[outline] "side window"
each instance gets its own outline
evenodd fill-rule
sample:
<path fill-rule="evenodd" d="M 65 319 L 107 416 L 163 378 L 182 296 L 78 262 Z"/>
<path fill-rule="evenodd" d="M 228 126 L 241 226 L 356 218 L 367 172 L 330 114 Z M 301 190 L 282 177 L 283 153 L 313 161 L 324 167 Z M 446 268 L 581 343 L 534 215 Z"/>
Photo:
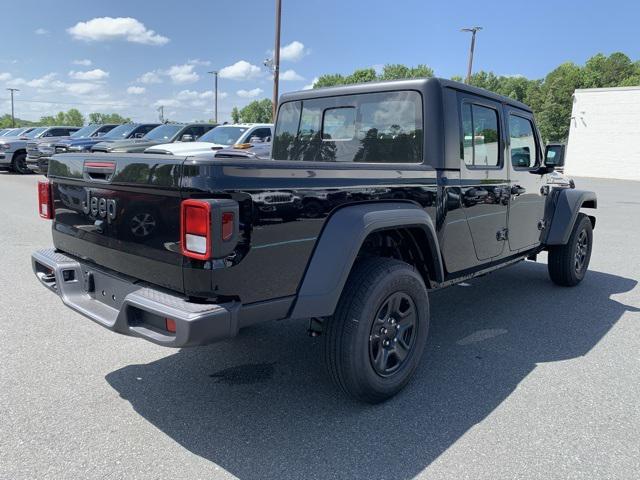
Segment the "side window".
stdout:
<path fill-rule="evenodd" d="M 135 135 L 143 136 L 156 127 L 157 126 L 151 125 L 145 125 L 141 126 L 136 130 Z"/>
<path fill-rule="evenodd" d="M 191 135 L 195 141 L 202 133 L 200 129 L 196 126 L 190 126 L 185 129 L 180 135 L 179 140 L 180 138 L 181 140 L 184 135 Z"/>
<path fill-rule="evenodd" d="M 257 128 L 253 132 L 252 131 L 247 139 L 248 142 L 252 139 L 257 138 L 261 141 L 265 141 L 271 137 L 271 129 L 267 128 Z"/>
<path fill-rule="evenodd" d="M 338 162 L 395 163 L 421 163 L 423 158 L 423 136 L 422 99 L 420 93 L 413 91 L 398 91 L 311 99 L 282 105 L 279 114 L 273 148 L 273 158 L 279 160 Z"/>
<path fill-rule="evenodd" d="M 514 168 L 524 168 L 528 169 L 534 167 L 537 162 L 537 149 L 533 126 L 530 120 L 516 115 L 510 114 L 509 119 L 510 151 L 511 161 Z"/>
<path fill-rule="evenodd" d="M 474 104 L 466 103 L 462 105 L 462 130 L 463 136 L 461 148 L 464 161 L 466 166 L 470 168 L 494 168 L 500 166 L 499 151 L 499 143 L 498 112 L 491 108 Z"/>
<path fill-rule="evenodd" d="M 101 127 L 100 127 L 96 134 L 100 134 L 103 135 L 105 134 L 114 128 L 115 128 L 116 125 L 105 125 Z"/>

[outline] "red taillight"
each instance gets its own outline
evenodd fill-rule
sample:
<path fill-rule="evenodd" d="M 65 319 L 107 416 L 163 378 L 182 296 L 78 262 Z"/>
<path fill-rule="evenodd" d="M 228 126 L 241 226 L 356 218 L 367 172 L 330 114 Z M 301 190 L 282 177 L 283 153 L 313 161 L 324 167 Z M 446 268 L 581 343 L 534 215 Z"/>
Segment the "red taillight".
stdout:
<path fill-rule="evenodd" d="M 176 333 L 176 321 L 172 319 L 168 318 L 165 318 L 165 326 L 166 330 L 172 333 Z"/>
<path fill-rule="evenodd" d="M 53 219 L 54 215 L 52 184 L 47 180 L 43 181 L 38 181 L 38 208 L 40 217 L 46 219 Z"/>
<path fill-rule="evenodd" d="M 221 233 L 222 231 L 222 240 L 226 241 L 230 240 L 233 236 L 234 232 L 234 212 L 223 212 L 221 220 L 222 224 Z"/>
<path fill-rule="evenodd" d="M 192 258 L 202 260 L 207 260 L 211 258 L 211 204 L 205 201 L 193 200 L 184 200 L 181 205 L 181 247 L 183 255 Z"/>

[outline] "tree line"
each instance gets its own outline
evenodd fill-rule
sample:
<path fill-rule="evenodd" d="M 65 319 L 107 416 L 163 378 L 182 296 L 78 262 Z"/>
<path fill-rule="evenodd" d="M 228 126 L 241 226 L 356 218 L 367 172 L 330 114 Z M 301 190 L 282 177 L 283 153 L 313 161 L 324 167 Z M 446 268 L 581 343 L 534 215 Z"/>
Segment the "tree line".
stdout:
<path fill-rule="evenodd" d="M 617 52 L 610 55 L 597 54 L 588 59 L 584 65 L 578 65 L 572 62 L 563 63 L 541 79 L 529 79 L 521 75 L 511 76 L 497 75 L 492 72 L 479 71 L 471 76 L 470 84 L 520 101 L 528 105 L 533 109 L 542 135 L 545 141 L 566 141 L 569 132 L 574 90 L 582 88 L 594 88 L 636 86 L 640 86 L 640 61 L 633 62 L 625 53 Z M 434 71 L 426 65 L 411 67 L 399 64 L 390 64 L 384 66 L 379 73 L 373 68 L 358 69 L 349 75 L 335 74 L 327 74 L 320 76 L 312 88 L 318 88 L 376 81 L 434 77 Z M 271 99 L 253 101 L 242 109 L 234 108 L 232 112 L 233 122 L 271 122 Z M 462 77 L 456 76 L 451 80 L 462 81 Z"/>
<path fill-rule="evenodd" d="M 16 127 L 41 126 L 66 125 L 67 126 L 83 126 L 87 120 L 89 124 L 99 124 L 108 123 L 119 124 L 132 122 L 130 118 L 122 116 L 116 113 L 100 113 L 98 112 L 90 113 L 86 119 L 79 110 L 73 108 L 65 112 L 61 111 L 54 115 L 46 116 L 42 116 L 39 121 L 29 121 L 16 118 L 15 123 Z M 6 114 L 0 117 L 0 128 L 8 128 L 12 126 L 12 120 L 10 114 Z"/>

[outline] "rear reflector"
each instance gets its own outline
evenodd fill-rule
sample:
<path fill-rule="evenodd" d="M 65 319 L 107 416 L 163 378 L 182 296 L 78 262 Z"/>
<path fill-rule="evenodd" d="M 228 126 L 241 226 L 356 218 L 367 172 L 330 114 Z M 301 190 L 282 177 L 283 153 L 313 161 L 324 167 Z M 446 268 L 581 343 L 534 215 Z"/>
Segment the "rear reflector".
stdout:
<path fill-rule="evenodd" d="M 176 333 L 176 324 L 175 320 L 167 318 L 165 318 L 165 324 L 166 330 L 172 333 Z"/>
<path fill-rule="evenodd" d="M 192 258 L 202 260 L 207 260 L 211 258 L 211 207 L 209 202 L 189 199 L 185 200 L 181 203 L 181 248 L 183 255 Z"/>
<path fill-rule="evenodd" d="M 234 232 L 234 212 L 222 212 L 222 241 L 226 241 L 230 240 L 233 236 Z"/>
<path fill-rule="evenodd" d="M 52 188 L 52 184 L 47 180 L 43 181 L 38 181 L 38 208 L 40 217 L 46 219 L 53 219 L 54 214 L 53 201 Z"/>

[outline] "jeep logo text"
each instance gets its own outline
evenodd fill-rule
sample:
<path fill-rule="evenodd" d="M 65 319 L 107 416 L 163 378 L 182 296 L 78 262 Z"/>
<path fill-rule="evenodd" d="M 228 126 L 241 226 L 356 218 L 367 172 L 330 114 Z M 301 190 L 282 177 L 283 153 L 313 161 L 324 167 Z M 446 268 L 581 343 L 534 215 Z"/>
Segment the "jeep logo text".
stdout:
<path fill-rule="evenodd" d="M 106 199 L 101 197 L 91 196 L 88 190 L 86 199 L 82 201 L 82 209 L 85 214 L 104 219 L 105 217 L 110 222 L 116 219 L 117 213 L 117 207 L 115 199 Z"/>

